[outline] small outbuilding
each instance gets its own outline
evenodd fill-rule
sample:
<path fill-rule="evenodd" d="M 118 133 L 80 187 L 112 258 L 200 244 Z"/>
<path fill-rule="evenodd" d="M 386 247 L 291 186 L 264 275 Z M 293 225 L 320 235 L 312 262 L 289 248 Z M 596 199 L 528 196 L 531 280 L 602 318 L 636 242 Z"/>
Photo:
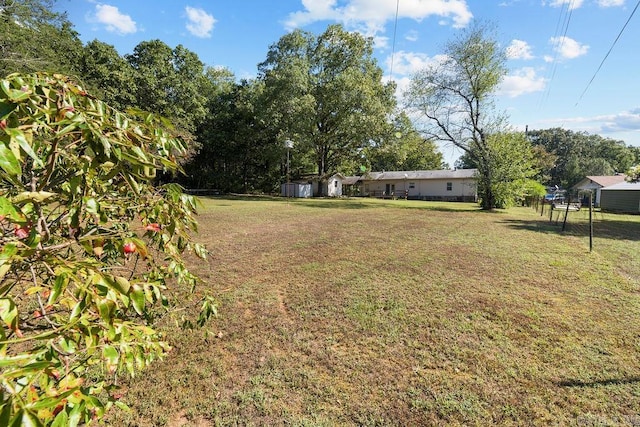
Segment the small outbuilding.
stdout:
<path fill-rule="evenodd" d="M 595 196 L 593 200 L 594 206 L 600 206 L 601 193 L 601 189 L 607 187 L 624 182 L 626 177 L 624 174 L 616 174 L 618 175 L 604 176 L 587 176 L 575 185 L 572 187 L 579 192 L 593 191 L 595 192 Z"/>
<path fill-rule="evenodd" d="M 312 188 L 311 184 L 307 183 L 300 183 L 293 182 L 289 183 L 285 183 L 281 185 L 281 196 L 285 197 L 304 198 L 308 198 L 312 197 Z"/>
<path fill-rule="evenodd" d="M 601 195 L 600 206 L 603 211 L 611 212 L 640 214 L 640 182 L 631 183 L 629 182 L 622 182 L 601 189 Z"/>
<path fill-rule="evenodd" d="M 340 173 L 336 173 L 325 180 L 322 180 L 317 177 L 314 178 L 312 182 L 313 188 L 313 195 L 320 197 L 341 197 L 343 194 L 343 181 L 346 177 Z"/>

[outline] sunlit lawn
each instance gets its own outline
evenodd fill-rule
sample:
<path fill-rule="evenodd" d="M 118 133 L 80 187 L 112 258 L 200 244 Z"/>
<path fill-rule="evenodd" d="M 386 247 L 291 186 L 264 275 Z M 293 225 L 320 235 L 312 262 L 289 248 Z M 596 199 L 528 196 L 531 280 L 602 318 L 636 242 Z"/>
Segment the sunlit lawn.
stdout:
<path fill-rule="evenodd" d="M 596 214 L 594 252 L 590 253 L 586 212 L 572 213 L 566 232 L 528 207 L 493 213 L 481 212 L 472 204 L 357 199 L 345 200 L 293 200 L 261 198 L 204 198 L 198 237 L 212 253 L 208 263 L 193 262 L 191 266 L 220 301 L 219 316 L 203 330 L 183 333 L 173 321 L 179 314 L 166 317 L 162 326 L 174 347 L 170 356 L 130 382 L 123 399 L 132 409 L 131 413 L 111 413 L 111 425 L 151 426 L 262 425 L 324 426 L 354 425 L 640 425 L 640 217 Z"/>

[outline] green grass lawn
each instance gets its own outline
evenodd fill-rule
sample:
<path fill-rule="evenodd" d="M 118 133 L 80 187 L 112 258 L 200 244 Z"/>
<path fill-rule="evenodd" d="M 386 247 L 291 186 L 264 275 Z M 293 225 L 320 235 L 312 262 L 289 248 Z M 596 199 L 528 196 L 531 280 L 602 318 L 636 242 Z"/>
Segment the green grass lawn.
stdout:
<path fill-rule="evenodd" d="M 594 251 L 590 253 L 585 211 L 573 213 L 565 232 L 529 207 L 499 212 L 481 212 L 472 204 L 357 199 L 345 200 L 293 200 L 262 198 L 204 198 L 197 240 L 207 245 L 211 256 L 207 263 L 193 262 L 192 267 L 219 301 L 219 315 L 202 330 L 183 332 L 167 317 L 162 326 L 174 348 L 168 357 L 127 383 L 123 401 L 132 408 L 131 413 L 111 413 L 110 425 L 152 426 L 265 425 L 319 426 L 367 425 L 640 425 L 640 217 L 596 215 Z"/>

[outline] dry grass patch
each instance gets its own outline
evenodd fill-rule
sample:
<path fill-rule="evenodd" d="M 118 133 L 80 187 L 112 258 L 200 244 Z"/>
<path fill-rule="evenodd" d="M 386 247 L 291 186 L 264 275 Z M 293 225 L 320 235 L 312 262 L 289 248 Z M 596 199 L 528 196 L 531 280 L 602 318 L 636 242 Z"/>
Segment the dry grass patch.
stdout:
<path fill-rule="evenodd" d="M 640 265 L 624 261 L 639 249 L 640 239 L 609 238 L 591 255 L 584 237 L 570 231 L 562 235 L 532 210 L 521 208 L 499 213 L 480 212 L 472 205 L 402 201 L 336 200 L 205 199 L 198 238 L 212 251 L 209 263 L 192 265 L 220 301 L 220 316 L 203 331 L 182 333 L 169 321 L 164 326 L 175 348 L 168 358 L 132 382 L 124 399 L 133 409 L 131 414 L 112 414 L 111 425 L 327 425 L 517 425 L 528 424 L 629 425 L 640 422 Z M 640 218 L 627 218 L 634 225 Z"/>

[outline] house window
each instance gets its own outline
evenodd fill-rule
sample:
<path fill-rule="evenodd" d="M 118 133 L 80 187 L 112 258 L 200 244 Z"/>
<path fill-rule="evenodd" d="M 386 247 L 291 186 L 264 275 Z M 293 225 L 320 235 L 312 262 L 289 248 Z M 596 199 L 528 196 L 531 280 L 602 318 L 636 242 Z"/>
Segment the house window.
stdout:
<path fill-rule="evenodd" d="M 447 182 L 446 185 L 446 190 L 448 191 L 452 191 L 452 182 Z"/>
<path fill-rule="evenodd" d="M 334 181 L 334 187 L 337 188 L 338 186 L 338 181 Z"/>
<path fill-rule="evenodd" d="M 415 188 L 415 184 L 414 182 L 410 182 L 409 184 L 409 188 L 411 189 Z"/>

